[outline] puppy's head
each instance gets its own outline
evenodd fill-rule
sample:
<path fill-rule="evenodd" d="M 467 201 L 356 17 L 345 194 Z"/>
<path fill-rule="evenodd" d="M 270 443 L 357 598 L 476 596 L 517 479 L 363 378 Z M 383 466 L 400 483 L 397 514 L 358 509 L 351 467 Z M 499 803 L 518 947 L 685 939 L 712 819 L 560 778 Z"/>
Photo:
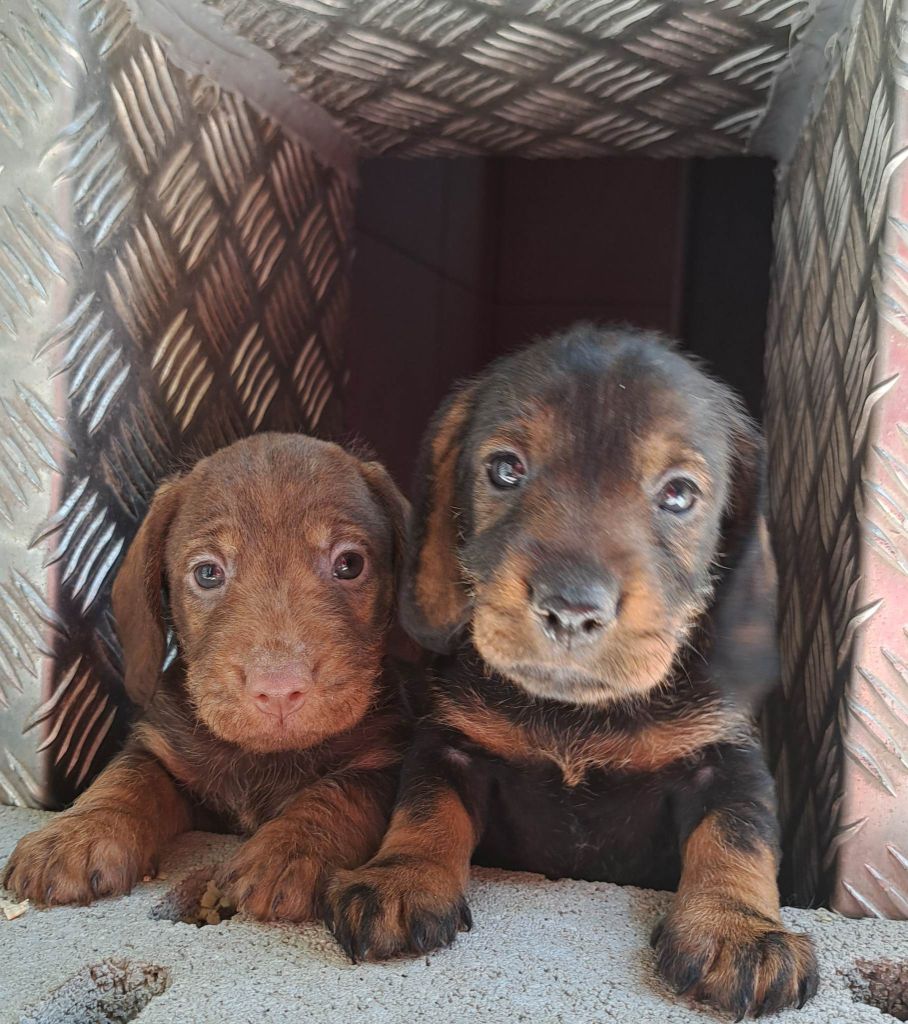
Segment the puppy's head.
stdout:
<path fill-rule="evenodd" d="M 746 639 L 754 650 L 772 642 L 771 556 L 759 527 L 762 480 L 762 444 L 757 430 L 731 392 L 653 336 L 580 327 L 497 362 L 482 377 L 451 396 L 430 426 L 418 472 L 413 532 L 402 594 L 403 625 L 424 644 L 436 650 L 450 650 L 468 627 L 484 661 L 533 695 L 578 703 L 595 703 L 644 694 L 668 678 L 679 654 L 719 600 L 734 608 L 723 621 L 725 647 Z M 722 669 L 734 684 L 732 662 Z"/>
<path fill-rule="evenodd" d="M 118 573 L 113 588 L 113 606 L 124 653 L 126 689 L 135 703 L 147 705 L 159 681 L 165 638 L 162 592 L 166 593 L 179 648 L 186 667 L 186 690 L 199 718 L 218 737 L 255 751 L 303 748 L 357 723 L 373 700 L 389 622 L 407 505 L 380 464 L 361 462 L 335 445 L 298 435 L 262 434 L 240 441 L 199 462 L 192 471 L 161 485 Z"/>

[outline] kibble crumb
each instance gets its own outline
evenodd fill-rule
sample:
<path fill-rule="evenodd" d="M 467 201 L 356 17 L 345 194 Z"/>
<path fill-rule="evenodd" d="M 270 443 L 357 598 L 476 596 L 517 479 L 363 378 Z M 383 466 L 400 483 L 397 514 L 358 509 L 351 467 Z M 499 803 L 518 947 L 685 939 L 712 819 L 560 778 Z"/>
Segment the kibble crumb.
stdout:
<path fill-rule="evenodd" d="M 18 902 L 2 898 L 0 898 L 0 910 L 8 921 L 14 920 L 26 913 L 29 908 L 29 900 Z"/>
<path fill-rule="evenodd" d="M 199 927 L 206 925 L 217 925 L 233 917 L 236 913 L 236 909 L 228 898 L 224 895 L 213 881 L 209 881 L 198 902 L 182 920 L 186 923 L 194 924 Z"/>
<path fill-rule="evenodd" d="M 200 902 L 201 908 L 210 909 L 218 905 L 221 895 L 213 882 L 209 882 L 207 887 L 201 898 Z"/>

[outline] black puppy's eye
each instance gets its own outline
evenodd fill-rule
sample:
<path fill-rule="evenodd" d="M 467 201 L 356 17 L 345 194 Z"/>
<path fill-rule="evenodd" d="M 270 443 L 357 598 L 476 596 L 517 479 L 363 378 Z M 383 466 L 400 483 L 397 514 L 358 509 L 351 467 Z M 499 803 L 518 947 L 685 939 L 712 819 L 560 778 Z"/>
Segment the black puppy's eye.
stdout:
<path fill-rule="evenodd" d="M 215 589 L 223 585 L 226 579 L 225 573 L 222 567 L 215 563 L 211 562 L 206 562 L 196 566 L 193 571 L 193 577 L 198 586 L 207 590 Z"/>
<path fill-rule="evenodd" d="M 343 552 L 336 558 L 333 564 L 333 575 L 336 579 L 343 580 L 352 580 L 358 578 L 361 574 L 364 568 L 365 560 L 363 556 L 357 552 L 352 550 Z"/>
<path fill-rule="evenodd" d="M 676 514 L 685 513 L 693 507 L 699 495 L 699 491 L 696 485 L 688 479 L 679 477 L 669 480 L 663 487 L 659 495 L 658 501 L 660 509 Z"/>
<path fill-rule="evenodd" d="M 519 486 L 525 477 L 527 470 L 521 458 L 513 452 L 500 452 L 492 455 L 487 464 L 487 470 L 491 483 L 498 488 L 504 489 L 513 488 Z"/>

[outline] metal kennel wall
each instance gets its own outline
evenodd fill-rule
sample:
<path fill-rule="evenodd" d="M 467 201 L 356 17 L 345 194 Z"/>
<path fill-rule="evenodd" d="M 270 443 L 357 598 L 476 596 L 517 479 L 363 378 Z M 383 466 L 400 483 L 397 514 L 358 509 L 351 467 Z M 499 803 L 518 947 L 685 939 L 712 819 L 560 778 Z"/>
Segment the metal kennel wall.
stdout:
<path fill-rule="evenodd" d="M 117 747 L 129 712 L 120 683 L 120 654 L 107 601 L 112 571 L 141 518 L 156 483 L 186 459 L 264 427 L 330 433 L 338 428 L 342 317 L 346 306 L 354 167 L 344 140 L 315 148 L 210 79 L 188 75 L 168 59 L 155 38 L 137 29 L 127 8 L 115 0 L 62 3 L 14 0 L 0 32 L 0 399 L 0 735 L 0 788 L 6 801 L 42 805 L 68 800 Z"/>
<path fill-rule="evenodd" d="M 784 696 L 768 710 L 766 725 L 780 788 L 789 890 L 805 903 L 834 898 L 849 913 L 908 914 L 908 655 L 905 644 L 906 496 L 902 249 L 901 2 L 887 0 L 238 0 L 9 0 L 0 30 L 0 793 L 10 803 L 53 806 L 72 797 L 115 750 L 129 716 L 107 598 L 113 572 L 157 481 L 186 460 L 257 429 L 303 429 L 331 437 L 342 429 L 343 319 L 347 307 L 356 155 L 683 156 L 765 152 L 780 158 L 774 282 L 767 350 L 766 420 L 771 456 L 773 529 L 781 566 Z"/>
<path fill-rule="evenodd" d="M 775 219 L 776 250 L 766 357 L 766 426 L 769 448 L 772 524 L 780 571 L 780 616 L 785 700 L 771 703 L 767 713 L 781 804 L 787 856 L 785 887 L 802 903 L 833 895 L 833 905 L 849 914 L 908 917 L 908 475 L 908 346 L 905 339 L 906 196 L 905 11 L 898 3 L 867 2 L 861 7 L 851 32 L 836 42 L 832 72 L 782 180 Z"/>

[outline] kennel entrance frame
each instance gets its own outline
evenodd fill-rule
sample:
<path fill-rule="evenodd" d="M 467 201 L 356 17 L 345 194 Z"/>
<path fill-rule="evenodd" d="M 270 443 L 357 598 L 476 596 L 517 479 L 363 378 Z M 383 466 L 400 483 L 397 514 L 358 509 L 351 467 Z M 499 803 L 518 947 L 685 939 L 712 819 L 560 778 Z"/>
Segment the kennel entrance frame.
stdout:
<path fill-rule="evenodd" d="M 904 561 L 899 407 L 904 408 L 898 329 L 901 320 L 900 211 L 893 207 L 885 255 L 876 249 L 903 172 L 891 159 L 903 143 L 899 42 L 903 8 L 893 0 L 816 5 L 806 0 L 681 0 L 675 3 L 500 0 L 281 3 L 273 0 L 14 0 L 5 50 L 9 71 L 0 88 L 0 324 L 5 381 L 2 388 L 0 660 L 4 689 L 0 786 L 10 802 L 34 803 L 68 797 L 113 749 L 129 714 L 118 683 L 118 649 L 105 599 L 111 573 L 155 483 L 185 456 L 266 427 L 333 433 L 339 424 L 353 183 L 348 144 L 411 156 L 506 150 L 536 157 L 637 151 L 657 155 L 738 152 L 762 138 L 787 160 L 777 205 L 775 283 L 767 355 L 773 515 L 783 577 L 782 633 L 787 714 L 770 722 L 789 850 L 805 902 L 843 882 L 836 903 L 853 912 L 906 913 L 905 835 L 887 829 L 906 799 L 903 644 L 893 610 Z M 806 74 L 823 82 L 800 135 Z M 772 89 L 789 118 L 764 118 Z M 860 492 L 866 474 L 875 485 L 876 506 Z M 872 276 L 882 268 L 886 288 L 875 294 Z M 840 453 L 824 441 L 835 429 Z"/>

